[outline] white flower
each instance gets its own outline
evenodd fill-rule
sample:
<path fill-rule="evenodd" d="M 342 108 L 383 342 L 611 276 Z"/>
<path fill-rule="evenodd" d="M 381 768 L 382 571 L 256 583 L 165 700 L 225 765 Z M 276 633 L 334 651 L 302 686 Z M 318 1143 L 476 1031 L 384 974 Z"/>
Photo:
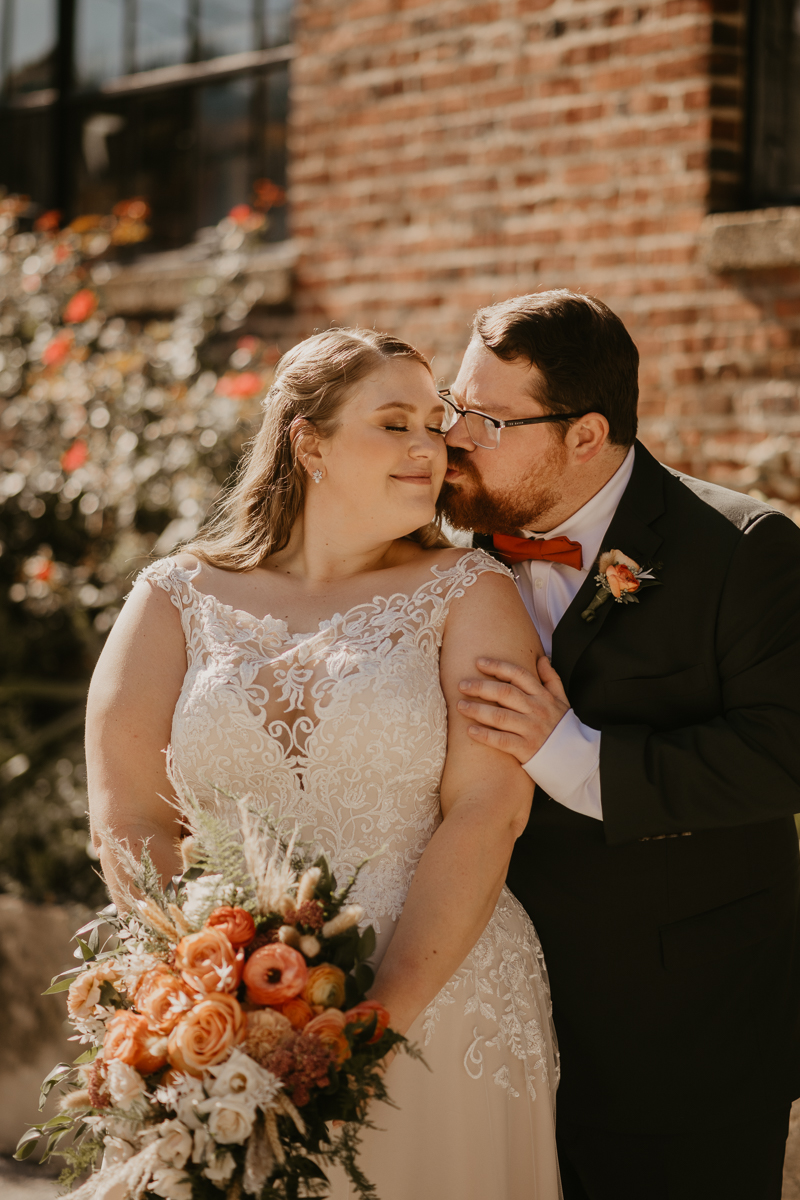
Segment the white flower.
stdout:
<path fill-rule="evenodd" d="M 255 1113 L 254 1105 L 244 1099 L 230 1096 L 220 1098 L 212 1097 L 198 1106 L 199 1111 L 209 1113 L 208 1128 L 209 1132 L 217 1143 L 243 1143 L 249 1135 L 252 1129 Z"/>
<path fill-rule="evenodd" d="M 216 1184 L 223 1184 L 227 1182 L 235 1168 L 235 1161 L 232 1155 L 226 1151 L 216 1156 L 205 1168 L 203 1174 L 212 1182 Z"/>
<path fill-rule="evenodd" d="M 124 1110 L 132 1110 L 145 1094 L 145 1084 L 141 1075 L 131 1066 L 118 1059 L 114 1059 L 107 1065 L 107 1078 L 109 1090 L 113 1104 Z"/>
<path fill-rule="evenodd" d="M 192 1190 L 190 1178 L 181 1169 L 174 1167 L 165 1167 L 156 1169 L 151 1182 L 148 1186 L 149 1190 L 166 1200 L 191 1200 Z"/>
<path fill-rule="evenodd" d="M 237 1097 L 259 1107 L 271 1106 L 282 1085 L 276 1076 L 262 1067 L 241 1050 L 234 1049 L 228 1059 L 218 1066 L 209 1068 L 204 1078 L 205 1088 L 209 1096 L 230 1096 Z"/>
<path fill-rule="evenodd" d="M 104 1144 L 103 1167 L 107 1169 L 126 1161 L 135 1153 L 135 1148 L 131 1143 L 120 1137 L 114 1137 L 106 1136 L 103 1140 Z"/>
<path fill-rule="evenodd" d="M 157 1127 L 159 1138 L 157 1145 L 157 1151 L 160 1158 L 169 1165 L 177 1167 L 184 1167 L 193 1147 L 193 1141 L 191 1131 L 179 1119 L 171 1119 L 160 1123 Z"/>
<path fill-rule="evenodd" d="M 183 915 L 188 922 L 194 925 L 201 925 L 220 897 L 220 892 L 224 885 L 222 874 L 205 875 L 196 880 L 186 883 L 186 901 L 183 908 Z"/>
<path fill-rule="evenodd" d="M 184 1125 L 191 1130 L 196 1130 L 200 1127 L 201 1123 L 197 1115 L 196 1105 L 205 1099 L 205 1093 L 199 1080 L 185 1074 L 177 1074 L 168 1086 L 159 1087 L 154 1094 L 157 1101 L 173 1111 Z"/>

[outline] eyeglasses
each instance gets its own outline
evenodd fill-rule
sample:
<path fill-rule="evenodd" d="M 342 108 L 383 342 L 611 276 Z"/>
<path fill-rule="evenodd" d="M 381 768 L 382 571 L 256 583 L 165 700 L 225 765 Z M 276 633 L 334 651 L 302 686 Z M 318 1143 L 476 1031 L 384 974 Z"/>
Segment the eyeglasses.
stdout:
<path fill-rule="evenodd" d="M 555 413 L 529 418 L 506 421 L 491 417 L 479 411 L 459 407 L 451 398 L 450 389 L 442 389 L 437 392 L 447 406 L 442 430 L 446 433 L 463 417 L 468 435 L 475 445 L 487 449 L 496 449 L 499 445 L 501 431 L 506 428 L 548 423 L 573 419 L 586 416 L 592 409 L 579 412 Z"/>

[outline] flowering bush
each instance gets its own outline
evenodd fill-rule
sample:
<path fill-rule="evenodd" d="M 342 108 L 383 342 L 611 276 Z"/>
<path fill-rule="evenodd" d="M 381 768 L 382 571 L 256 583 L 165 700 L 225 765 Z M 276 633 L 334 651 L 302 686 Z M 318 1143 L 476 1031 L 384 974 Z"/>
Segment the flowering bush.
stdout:
<path fill-rule="evenodd" d="M 194 534 L 235 462 L 279 353 L 242 329 L 259 287 L 239 277 L 230 257 L 256 237 L 265 217 L 240 205 L 201 245 L 208 273 L 197 280 L 196 295 L 169 320 L 130 320 L 104 311 L 103 289 L 116 268 L 106 257 L 148 236 L 144 201 L 125 201 L 109 216 L 84 216 L 60 231 L 57 214 L 45 213 L 32 229 L 23 229 L 26 199 L 0 196 L 0 634 L 3 683 L 0 696 L 0 888 L 38 899 L 101 900 L 102 888 L 94 873 L 85 822 L 85 776 L 80 745 L 87 680 L 135 572 L 155 554 Z M 224 255 L 227 273 L 216 270 Z"/>
<path fill-rule="evenodd" d="M 244 839 L 185 797 L 182 816 L 194 833 L 190 859 L 199 863 L 163 891 L 146 849 L 138 863 L 125 846 L 116 846 L 139 899 L 131 891 L 128 917 L 108 908 L 76 935 L 83 964 L 53 981 L 50 992 L 67 991 L 67 1008 L 78 1038 L 90 1046 L 73 1064 L 59 1064 L 42 1085 L 42 1104 L 55 1085 L 63 1089 L 59 1114 L 23 1135 L 16 1156 L 26 1157 L 44 1135 L 49 1137 L 45 1155 L 58 1151 L 70 1162 L 61 1181 L 70 1186 L 89 1168 L 92 1172 L 73 1194 L 76 1200 L 134 1200 L 147 1190 L 170 1200 L 245 1193 L 266 1200 L 323 1194 L 326 1164 L 340 1162 L 362 1198 L 375 1194 L 357 1165 L 359 1130 L 368 1123 L 367 1104 L 387 1097 L 379 1062 L 394 1047 L 419 1055 L 390 1025 L 390 1015 L 378 1002 L 364 999 L 374 977 L 366 961 L 376 948 L 373 928 L 358 929 L 364 910 L 346 902 L 355 879 L 339 891 L 324 855 L 315 861 L 246 800 L 238 802 Z M 101 950 L 100 931 L 105 924 L 117 937 Z"/>

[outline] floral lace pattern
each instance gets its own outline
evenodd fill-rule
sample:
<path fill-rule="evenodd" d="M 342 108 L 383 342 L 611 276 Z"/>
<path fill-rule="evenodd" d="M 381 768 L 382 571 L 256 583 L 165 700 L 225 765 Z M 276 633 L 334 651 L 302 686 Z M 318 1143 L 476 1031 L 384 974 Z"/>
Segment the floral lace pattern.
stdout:
<path fill-rule="evenodd" d="M 292 634 L 284 621 L 234 609 L 194 585 L 202 567 L 187 568 L 168 557 L 145 569 L 139 577 L 166 591 L 181 616 L 189 664 L 172 723 L 170 760 L 176 784 L 237 821 L 236 809 L 217 789 L 236 795 L 247 795 L 300 825 L 301 835 L 325 852 L 341 883 L 362 860 L 374 856 L 361 874 L 354 895 L 378 933 L 378 956 L 384 953 L 420 857 L 440 821 L 439 785 L 446 752 L 447 714 L 439 679 L 439 651 L 449 606 L 484 572 L 511 573 L 482 551 L 467 551 L 449 568 L 432 567 L 430 577 L 412 593 L 377 597 L 321 622 L 314 632 Z M 425 1013 L 426 1041 L 457 994 L 465 998 L 465 1014 L 481 1020 L 463 1060 L 467 1074 L 479 1079 L 491 1054 L 493 1079 L 513 1097 L 520 1096 L 507 1065 L 512 1059 L 524 1065 L 524 1089 L 535 1099 L 535 1082 L 547 1084 L 548 1060 L 554 1063 L 547 984 L 538 939 L 524 911 L 505 890 L 490 923 L 468 958 Z"/>
<path fill-rule="evenodd" d="M 464 1067 L 470 1078 L 479 1079 L 488 1070 L 494 1082 L 508 1091 L 510 1097 L 519 1098 L 520 1092 L 514 1088 L 504 1049 L 522 1064 L 526 1092 L 532 1101 L 536 1099 L 536 1082 L 546 1088 L 550 1083 L 554 1094 L 560 1075 L 558 1051 L 552 1032 L 552 1005 L 542 949 L 529 918 L 511 893 L 504 888 L 498 904 L 484 932 L 462 965 L 428 1007 L 424 1016 L 425 1045 L 429 1044 L 436 1027 L 448 1007 L 463 999 L 463 1014 L 468 1017 L 477 1014 L 495 1035 L 490 1037 L 474 1025 L 472 1041 L 464 1054 Z M 495 1051 L 491 1065 L 485 1061 L 484 1050 Z M 541 1012 L 542 1000 L 546 1002 L 546 1012 Z M 550 1062 L 554 1078 L 550 1080 Z"/>

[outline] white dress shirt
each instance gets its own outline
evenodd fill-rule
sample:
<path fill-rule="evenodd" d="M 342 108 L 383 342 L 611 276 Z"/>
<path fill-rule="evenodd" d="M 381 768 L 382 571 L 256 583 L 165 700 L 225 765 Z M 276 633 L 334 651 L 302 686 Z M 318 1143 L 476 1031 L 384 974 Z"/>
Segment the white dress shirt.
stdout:
<path fill-rule="evenodd" d="M 595 496 L 567 520 L 545 534 L 523 531 L 523 536 L 531 538 L 565 536 L 582 544 L 582 570 L 560 563 L 532 560 L 515 564 L 512 569 L 522 598 L 539 634 L 546 654 L 550 656 L 554 629 L 574 599 L 597 558 L 604 537 L 630 479 L 636 453 L 632 446 L 618 470 Z M 524 770 L 556 801 L 575 811 L 599 820 L 603 819 L 599 768 L 601 732 L 582 723 L 571 708 L 564 716 L 540 749 L 524 766 Z"/>

